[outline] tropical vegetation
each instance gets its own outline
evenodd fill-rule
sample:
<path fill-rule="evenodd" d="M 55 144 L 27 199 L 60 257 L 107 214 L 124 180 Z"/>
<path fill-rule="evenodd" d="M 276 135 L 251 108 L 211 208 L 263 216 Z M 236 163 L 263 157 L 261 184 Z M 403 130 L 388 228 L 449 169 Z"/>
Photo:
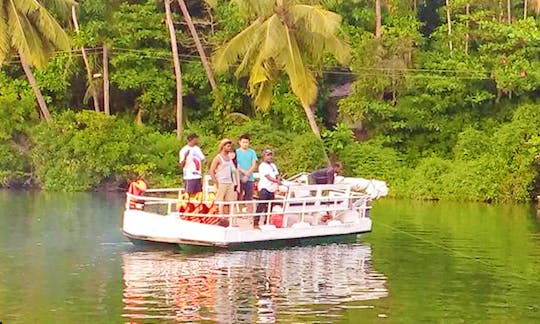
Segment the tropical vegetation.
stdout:
<path fill-rule="evenodd" d="M 528 201 L 540 192 L 540 106 L 538 99 L 540 80 L 540 0 L 433 0 L 205 0 L 81 0 L 0 0 L 0 150 L 0 185 L 4 187 L 37 187 L 47 190 L 79 191 L 122 187 L 125 181 L 141 174 L 153 185 L 178 185 L 182 180 L 176 157 L 187 133 L 197 132 L 206 155 L 215 154 L 217 141 L 224 136 L 235 138 L 245 132 L 252 134 L 252 145 L 258 150 L 268 147 L 276 148 L 276 164 L 288 175 L 327 165 L 327 156 L 344 162 L 347 175 L 387 180 L 393 196 L 420 199 L 457 199 L 483 201 Z"/>

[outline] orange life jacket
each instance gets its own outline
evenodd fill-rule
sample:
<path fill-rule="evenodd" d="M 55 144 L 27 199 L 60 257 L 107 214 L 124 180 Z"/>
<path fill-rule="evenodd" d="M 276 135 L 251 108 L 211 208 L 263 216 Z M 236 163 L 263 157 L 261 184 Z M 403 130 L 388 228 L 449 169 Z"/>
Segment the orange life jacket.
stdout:
<path fill-rule="evenodd" d="M 144 193 L 147 189 L 147 185 L 142 179 L 138 179 L 138 180 L 131 182 L 129 186 L 127 191 L 128 193 L 136 196 L 140 196 L 144 194 Z M 144 207 L 144 201 L 135 199 L 130 197 L 129 202 L 129 209 L 133 209 L 142 210 Z"/>
<path fill-rule="evenodd" d="M 189 199 L 189 194 L 184 192 L 180 198 L 180 200 L 177 204 L 177 211 L 181 213 L 183 213 L 185 210 L 187 206 L 187 203 Z"/>

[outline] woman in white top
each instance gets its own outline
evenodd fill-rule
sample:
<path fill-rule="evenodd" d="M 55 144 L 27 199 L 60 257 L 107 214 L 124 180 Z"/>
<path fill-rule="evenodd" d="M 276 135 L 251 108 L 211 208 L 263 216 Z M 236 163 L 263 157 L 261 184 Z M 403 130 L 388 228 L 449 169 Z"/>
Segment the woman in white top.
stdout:
<path fill-rule="evenodd" d="M 263 161 L 260 164 L 258 170 L 260 179 L 258 184 L 259 196 L 259 200 L 271 200 L 275 199 L 275 192 L 278 188 L 278 186 L 282 184 L 277 167 L 273 162 L 273 151 L 269 149 L 264 149 L 262 153 L 261 157 Z M 270 203 L 268 202 L 258 203 L 256 213 L 263 213 L 268 211 Z M 254 220 L 254 224 L 257 225 L 259 222 L 260 216 L 256 216 Z M 263 224 L 265 220 L 263 217 Z"/>

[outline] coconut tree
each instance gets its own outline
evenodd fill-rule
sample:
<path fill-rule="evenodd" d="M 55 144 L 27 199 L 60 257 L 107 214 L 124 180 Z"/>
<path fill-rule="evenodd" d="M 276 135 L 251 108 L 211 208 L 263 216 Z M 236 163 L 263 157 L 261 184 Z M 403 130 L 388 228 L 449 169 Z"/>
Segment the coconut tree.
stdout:
<path fill-rule="evenodd" d="M 525 0 L 523 5 L 524 19 L 528 16 L 528 9 L 532 4 L 533 9 L 536 14 L 540 13 L 540 0 L 533 0 L 530 2 L 526 0 Z"/>
<path fill-rule="evenodd" d="M 81 52 L 86 71 L 87 75 L 87 80 L 89 88 L 89 91 L 92 97 L 95 111 L 99 112 L 100 110 L 99 98 L 98 93 L 96 89 L 95 84 L 93 81 L 93 74 L 85 47 L 81 45 Z M 71 9 L 72 9 L 72 20 L 74 28 L 76 33 L 79 34 L 80 32 L 79 24 L 77 14 L 76 7 L 74 4 Z"/>
<path fill-rule="evenodd" d="M 210 84 L 213 91 L 217 91 L 217 87 L 214 75 L 209 63 L 201 42 L 190 15 L 189 11 L 184 1 L 185 0 L 178 0 L 178 3 L 181 10 L 183 16 L 186 21 L 189 30 L 193 38 L 203 66 L 207 75 Z"/>
<path fill-rule="evenodd" d="M 234 0 L 251 24 L 237 35 L 216 50 L 213 56 L 214 69 L 221 74 L 241 59 L 240 63 L 236 70 L 236 77 L 249 76 L 248 87 L 257 107 L 264 109 L 269 107 L 272 96 L 272 89 L 282 71 L 289 79 L 293 93 L 299 98 L 313 132 L 320 138 L 320 133 L 312 106 L 316 99 L 318 90 L 315 76 L 310 66 L 319 64 L 327 52 L 333 54 L 340 63 L 346 63 L 349 59 L 349 47 L 339 35 L 341 16 L 325 9 L 314 1 L 276 0 Z"/>
<path fill-rule="evenodd" d="M 382 31 L 382 25 L 381 6 L 381 0 L 376 0 L 375 3 L 375 14 L 376 26 L 375 31 L 376 39 L 380 40 L 381 39 Z"/>
<path fill-rule="evenodd" d="M 452 52 L 453 48 L 452 37 L 452 28 L 451 11 L 450 0 L 446 0 L 445 2 L 446 6 L 445 7 L 447 22 L 447 30 L 449 38 L 449 40 L 448 40 L 450 52 Z"/>
<path fill-rule="evenodd" d="M 103 43 L 102 63 L 103 67 L 103 92 L 104 110 L 105 114 L 110 115 L 110 93 L 109 70 L 109 62 L 108 47 L 106 43 Z"/>
<path fill-rule="evenodd" d="M 164 0 L 165 9 L 166 15 L 166 23 L 168 28 L 171 41 L 171 47 L 176 83 L 176 110 L 177 138 L 180 139 L 182 135 L 182 114 L 183 110 L 182 91 L 182 79 L 180 62 L 178 52 L 176 33 L 173 22 L 171 11 L 170 4 L 172 0 Z"/>
<path fill-rule="evenodd" d="M 35 0 L 0 0 L 0 65 L 11 55 L 18 54 L 22 66 L 26 76 L 36 96 L 42 116 L 46 121 L 50 121 L 50 114 L 30 66 L 35 66 L 39 68 L 44 66 L 57 49 L 64 50 L 70 49 L 69 38 L 58 22 L 44 5 L 53 6 L 60 12 L 68 13 L 70 7 L 76 3 L 71 0 L 49 0 L 45 1 Z"/>

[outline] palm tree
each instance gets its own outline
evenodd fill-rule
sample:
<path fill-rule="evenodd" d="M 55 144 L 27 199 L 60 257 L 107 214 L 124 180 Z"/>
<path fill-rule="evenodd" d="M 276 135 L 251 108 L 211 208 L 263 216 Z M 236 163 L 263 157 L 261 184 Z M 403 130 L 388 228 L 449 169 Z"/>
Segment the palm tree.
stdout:
<path fill-rule="evenodd" d="M 376 26 L 375 31 L 376 39 L 380 40 L 381 39 L 382 31 L 382 27 L 381 8 L 381 2 L 380 0 L 376 0 L 375 3 L 375 14 Z"/>
<path fill-rule="evenodd" d="M 81 52 L 83 60 L 87 74 L 87 78 L 89 89 L 88 89 L 91 94 L 93 101 L 95 111 L 98 112 L 100 111 L 100 106 L 98 93 L 95 86 L 95 82 L 93 82 L 93 73 L 90 65 L 85 47 L 81 45 Z M 77 14 L 76 7 L 74 4 L 72 7 L 72 19 L 75 31 L 79 35 L 80 31 Z"/>
<path fill-rule="evenodd" d="M 173 62 L 175 74 L 176 84 L 176 111 L 177 137 L 179 140 L 182 136 L 182 112 L 183 108 L 182 95 L 182 79 L 180 62 L 178 52 L 176 33 L 173 22 L 170 6 L 171 0 L 164 0 L 165 9 L 166 15 L 166 23 L 168 27 L 169 32 L 171 41 L 171 49 L 173 58 Z"/>
<path fill-rule="evenodd" d="M 213 91 L 217 91 L 217 87 L 214 75 L 209 63 L 201 42 L 190 15 L 189 11 L 184 1 L 185 0 L 177 0 L 180 8 L 191 34 L 193 38 L 203 66 L 207 75 L 210 84 Z"/>
<path fill-rule="evenodd" d="M 248 87 L 256 106 L 262 109 L 268 108 L 272 97 L 272 90 L 282 70 L 288 76 L 293 93 L 299 98 L 308 119 L 311 128 L 315 135 L 320 138 L 320 132 L 312 109 L 312 105 L 316 99 L 318 90 L 314 74 L 310 69 L 309 64 L 319 64 L 327 52 L 333 54 L 340 63 L 346 63 L 349 59 L 349 46 L 338 35 L 341 20 L 341 16 L 333 12 L 326 10 L 314 1 L 278 0 L 234 0 L 245 14 L 247 18 L 253 20 L 249 26 L 215 51 L 213 57 L 214 69 L 221 74 L 242 57 L 241 62 L 236 71 L 236 77 L 249 76 Z"/>
<path fill-rule="evenodd" d="M 532 3 L 533 8 L 536 14 L 540 13 L 540 0 L 533 0 Z M 528 15 L 528 8 L 530 4 L 527 0 L 525 0 L 523 5 L 524 9 L 523 8 L 524 14 L 524 20 Z"/>
<path fill-rule="evenodd" d="M 45 121 L 50 121 L 50 115 L 47 106 L 31 70 L 31 66 L 43 67 L 57 49 L 66 50 L 70 48 L 69 39 L 65 32 L 57 21 L 44 5 L 43 1 L 33 0 L 0 0 L 0 65 L 12 54 L 17 53 L 24 71 L 37 99 L 40 108 L 41 114 Z M 66 13 L 75 2 L 71 0 L 48 0 L 47 4 L 52 5 Z"/>
<path fill-rule="evenodd" d="M 109 64 L 108 47 L 106 43 L 104 41 L 103 46 L 102 60 L 103 70 L 103 92 L 104 110 L 105 114 L 110 115 L 110 93 L 109 70 Z"/>
<path fill-rule="evenodd" d="M 452 25 L 451 14 L 450 1 L 448 0 L 445 1 L 446 5 L 445 7 L 447 22 L 447 30 L 449 38 L 448 43 L 449 41 L 449 47 L 451 53 L 453 50 L 453 45 L 451 37 L 452 37 Z"/>

